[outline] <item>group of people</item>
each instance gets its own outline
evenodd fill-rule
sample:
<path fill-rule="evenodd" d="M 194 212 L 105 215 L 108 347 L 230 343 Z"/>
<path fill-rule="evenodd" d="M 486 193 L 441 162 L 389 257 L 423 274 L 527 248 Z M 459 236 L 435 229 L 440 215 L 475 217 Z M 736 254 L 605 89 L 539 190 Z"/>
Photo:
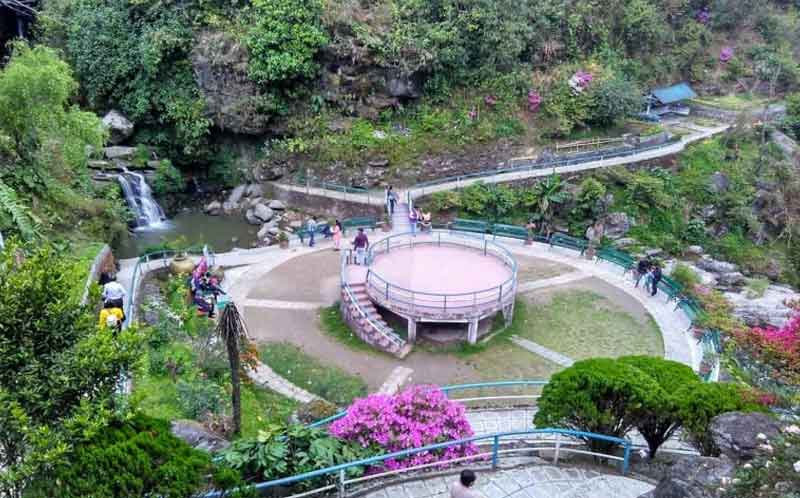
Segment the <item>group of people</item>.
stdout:
<path fill-rule="evenodd" d="M 204 313 L 209 318 L 214 318 L 216 306 L 220 294 L 227 294 L 220 288 L 218 278 L 212 275 L 208 268 L 207 260 L 203 256 L 194 269 L 190 278 L 189 285 L 192 302 L 200 312 Z"/>
<path fill-rule="evenodd" d="M 658 285 L 662 279 L 662 270 L 658 261 L 654 261 L 649 258 L 644 258 L 639 261 L 635 270 L 635 287 L 639 286 L 640 282 L 644 279 L 644 283 L 643 285 L 646 291 L 650 292 L 651 296 L 657 295 Z"/>
<path fill-rule="evenodd" d="M 412 234 L 415 235 L 418 229 L 422 232 L 431 230 L 432 226 L 432 218 L 430 212 L 423 212 L 418 208 L 412 208 L 409 213 L 409 219 Z"/>
<path fill-rule="evenodd" d="M 107 273 L 103 273 L 100 278 L 100 283 L 103 287 L 101 296 L 103 300 L 103 307 L 100 312 L 99 317 L 99 327 L 105 327 L 115 332 L 120 332 L 125 318 L 124 309 L 124 300 L 127 294 L 123 286 L 116 281 L 116 277 Z"/>

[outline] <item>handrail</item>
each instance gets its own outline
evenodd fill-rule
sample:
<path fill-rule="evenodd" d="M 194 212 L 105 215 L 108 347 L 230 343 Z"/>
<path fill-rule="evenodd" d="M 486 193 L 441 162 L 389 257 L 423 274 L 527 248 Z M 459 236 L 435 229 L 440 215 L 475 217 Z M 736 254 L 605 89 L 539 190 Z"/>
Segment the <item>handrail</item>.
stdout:
<path fill-rule="evenodd" d="M 541 440 L 537 442 L 555 443 L 554 447 L 537 448 L 541 450 L 554 450 L 554 463 L 558 462 L 559 452 L 584 454 L 619 461 L 621 473 L 627 475 L 632 444 L 629 440 L 595 433 L 553 428 L 544 428 L 479 435 L 371 457 L 300 474 L 293 476 L 254 484 L 253 489 L 260 492 L 266 489 L 293 484 L 315 478 L 337 474 L 339 495 L 343 497 L 346 484 L 367 480 L 364 478 L 346 479 L 347 469 L 376 465 L 390 460 L 482 441 L 489 441 L 492 447 L 492 451 L 468 457 L 462 457 L 384 473 L 372 474 L 366 478 L 373 478 L 420 469 L 424 467 L 437 466 L 472 459 L 491 458 L 492 469 L 496 469 L 501 455 L 506 454 L 508 450 L 500 451 L 501 438 L 535 435 L 553 435 L 557 438 L 553 440 Z M 593 441 L 600 441 L 621 446 L 625 449 L 622 457 L 614 454 L 575 449 L 562 445 L 561 436 Z M 231 491 L 215 491 L 205 494 L 203 498 L 220 498 Z M 334 488 L 331 484 L 311 491 L 305 491 L 303 495 Z M 531 445 L 537 441 L 526 441 Z M 519 439 L 513 441 L 518 444 Z"/>
<path fill-rule="evenodd" d="M 460 391 L 477 389 L 508 388 L 526 386 L 545 386 L 549 381 L 541 380 L 513 380 L 511 381 L 495 381 L 479 383 L 460 384 L 445 386 L 440 386 L 439 390 L 443 392 L 446 396 L 450 393 Z M 333 415 L 306 425 L 310 428 L 322 427 L 347 415 L 347 409 Z M 456 398 L 452 398 L 452 401 L 458 401 L 462 402 L 473 401 L 478 401 L 486 399 L 517 399 L 510 396 L 495 396 L 493 397 L 483 397 L 463 399 Z"/>
<path fill-rule="evenodd" d="M 681 141 L 680 137 L 675 137 L 664 143 L 615 151 L 606 153 L 602 151 L 593 153 L 582 153 L 561 159 L 531 160 L 522 165 L 491 170 L 486 170 L 460 175 L 445 177 L 416 184 L 407 190 L 407 196 L 412 198 L 424 195 L 425 188 L 448 183 L 478 178 L 482 178 L 524 171 L 530 171 L 584 163 L 633 155 L 674 145 Z"/>
<path fill-rule="evenodd" d="M 387 301 L 392 301 L 416 308 L 441 310 L 445 311 L 468 308 L 474 310 L 489 304 L 498 303 L 502 304 L 513 298 L 517 277 L 517 262 L 506 248 L 483 237 L 453 237 L 451 231 L 431 230 L 430 235 L 433 239 L 429 240 L 424 236 L 416 237 L 411 232 L 392 235 L 378 241 L 370 246 L 368 253 L 368 261 L 372 262 L 377 255 L 390 252 L 393 248 L 420 245 L 433 244 L 440 245 L 445 244 L 481 250 L 486 254 L 490 254 L 502 260 L 511 270 L 511 276 L 500 284 L 484 289 L 466 292 L 442 293 L 418 291 L 393 284 L 371 269 L 367 275 L 367 289 L 379 295 Z M 392 241 L 401 241 L 393 246 Z"/>
<path fill-rule="evenodd" d="M 406 342 L 401 338 L 391 329 L 373 321 L 363 309 L 357 301 L 347 280 L 346 271 L 347 262 L 352 255 L 352 249 L 346 249 L 342 252 L 340 276 L 342 287 L 353 305 L 361 316 L 374 329 L 395 345 L 402 348 Z"/>

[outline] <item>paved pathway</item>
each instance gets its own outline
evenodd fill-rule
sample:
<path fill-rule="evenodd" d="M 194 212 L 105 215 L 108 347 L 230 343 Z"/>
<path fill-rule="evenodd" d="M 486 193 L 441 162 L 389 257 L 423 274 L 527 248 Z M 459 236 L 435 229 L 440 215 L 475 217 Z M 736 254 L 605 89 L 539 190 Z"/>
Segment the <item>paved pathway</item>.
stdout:
<path fill-rule="evenodd" d="M 591 275 L 581 271 L 574 271 L 554 277 L 537 280 L 518 284 L 517 293 L 525 293 L 544 288 L 552 287 L 566 284 L 591 277 Z"/>
<path fill-rule="evenodd" d="M 655 487 L 648 483 L 614 475 L 605 475 L 593 470 L 577 468 L 564 468 L 547 465 L 536 465 L 492 472 L 479 472 L 475 487 L 476 491 L 488 498 L 635 498 L 653 489 Z M 368 498 L 449 498 L 449 487 L 458 477 L 437 477 L 388 486 L 365 495 Z"/>
<path fill-rule="evenodd" d="M 555 363 L 564 367 L 569 367 L 574 364 L 574 360 L 562 354 L 547 348 L 530 340 L 519 337 L 515 335 L 516 336 L 511 336 L 510 340 L 519 346 L 527 350 L 545 358 Z"/>
<path fill-rule="evenodd" d="M 634 163 L 651 160 L 680 153 L 691 143 L 702 140 L 723 132 L 730 128 L 729 124 L 712 127 L 702 127 L 693 124 L 693 131 L 682 137 L 677 143 L 627 156 L 592 161 L 553 168 L 533 169 L 501 174 L 454 180 L 449 182 L 422 188 L 412 187 L 403 191 L 397 192 L 401 199 L 405 198 L 406 193 L 410 192 L 413 198 L 438 192 L 463 188 L 475 183 L 503 183 L 531 178 L 548 176 L 554 173 L 571 173 Z M 349 193 L 321 188 L 285 184 L 275 182 L 274 186 L 279 189 L 306 193 L 314 195 L 346 200 L 351 202 L 374 205 L 384 205 L 384 199 L 382 195 L 371 193 L 370 195 Z"/>

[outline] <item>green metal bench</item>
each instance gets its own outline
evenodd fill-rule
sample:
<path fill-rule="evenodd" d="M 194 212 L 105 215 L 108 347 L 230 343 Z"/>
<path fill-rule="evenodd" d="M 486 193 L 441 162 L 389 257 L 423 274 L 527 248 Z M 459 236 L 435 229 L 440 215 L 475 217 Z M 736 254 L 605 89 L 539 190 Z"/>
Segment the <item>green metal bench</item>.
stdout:
<path fill-rule="evenodd" d="M 514 225 L 498 224 L 493 224 L 491 230 L 495 238 L 498 236 L 506 237 L 524 240 L 528 240 L 528 230 L 523 227 Z"/>
<path fill-rule="evenodd" d="M 351 228 L 368 228 L 374 230 L 377 225 L 377 220 L 373 217 L 354 217 L 345 219 L 341 221 L 343 232 L 345 232 Z"/>
<path fill-rule="evenodd" d="M 623 274 L 632 269 L 636 264 L 634 259 L 629 253 L 608 247 L 599 250 L 596 255 L 597 259 L 596 261 L 604 260 L 622 267 L 624 271 Z"/>
<path fill-rule="evenodd" d="M 574 237 L 560 233 L 555 233 L 550 238 L 550 244 L 551 248 L 554 246 L 562 247 L 579 251 L 582 256 L 588 246 L 588 242 L 587 240 Z"/>
<path fill-rule="evenodd" d="M 299 237 L 301 244 L 305 243 L 305 238 L 310 236 L 311 231 L 304 227 L 298 230 L 294 233 Z M 325 227 L 331 228 L 325 223 L 321 223 L 316 226 L 315 234 L 320 235 L 325 235 Z"/>
<path fill-rule="evenodd" d="M 684 297 L 679 299 L 676 305 L 675 310 L 681 309 L 690 321 L 690 327 L 700 320 L 705 316 L 705 312 L 697 301 L 690 297 Z"/>
<path fill-rule="evenodd" d="M 668 300 L 676 300 L 680 298 L 682 294 L 683 290 L 683 286 L 668 276 L 664 275 L 661 279 L 658 284 L 658 289 L 665 293 L 668 297 Z"/>
<path fill-rule="evenodd" d="M 488 222 L 479 220 L 469 220 L 456 218 L 450 225 L 450 230 L 462 231 L 486 234 L 490 231 L 490 225 Z"/>

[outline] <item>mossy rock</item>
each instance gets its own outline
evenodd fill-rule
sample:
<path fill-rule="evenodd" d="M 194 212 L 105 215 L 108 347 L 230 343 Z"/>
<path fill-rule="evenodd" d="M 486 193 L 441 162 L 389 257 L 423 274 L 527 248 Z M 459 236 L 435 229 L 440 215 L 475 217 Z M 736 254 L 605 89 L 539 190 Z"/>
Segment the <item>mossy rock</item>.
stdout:
<path fill-rule="evenodd" d="M 335 415 L 339 411 L 336 405 L 321 399 L 316 399 L 298 407 L 294 415 L 297 420 L 304 424 L 309 424 L 322 419 Z"/>

